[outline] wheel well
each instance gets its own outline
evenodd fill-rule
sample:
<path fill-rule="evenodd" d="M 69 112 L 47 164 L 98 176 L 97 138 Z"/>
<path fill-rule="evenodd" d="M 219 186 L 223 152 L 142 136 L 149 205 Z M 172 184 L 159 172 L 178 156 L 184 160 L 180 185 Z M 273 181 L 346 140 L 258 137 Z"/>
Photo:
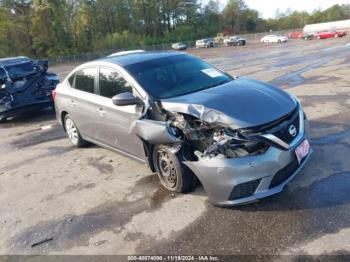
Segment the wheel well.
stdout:
<path fill-rule="evenodd" d="M 147 158 L 148 165 L 152 172 L 156 172 L 156 169 L 154 165 L 153 156 L 153 152 L 155 145 L 153 145 L 149 143 L 146 141 L 142 140 L 143 142 L 144 147 L 145 155 Z"/>
<path fill-rule="evenodd" d="M 68 113 L 64 111 L 62 111 L 61 114 L 61 121 L 64 131 L 66 131 L 64 121 L 65 117 Z"/>

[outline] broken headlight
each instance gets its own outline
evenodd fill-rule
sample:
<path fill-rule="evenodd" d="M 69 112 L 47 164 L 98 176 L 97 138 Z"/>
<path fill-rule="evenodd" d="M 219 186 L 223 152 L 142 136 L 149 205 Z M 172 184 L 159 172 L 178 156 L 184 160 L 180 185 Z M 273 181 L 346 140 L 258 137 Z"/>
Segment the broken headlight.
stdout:
<path fill-rule="evenodd" d="M 203 153 L 206 155 L 223 155 L 227 158 L 233 158 L 259 155 L 265 153 L 269 147 L 267 143 L 263 141 L 252 139 L 246 137 L 237 132 L 230 130 L 220 131 L 215 133 L 213 138 L 215 142 Z"/>

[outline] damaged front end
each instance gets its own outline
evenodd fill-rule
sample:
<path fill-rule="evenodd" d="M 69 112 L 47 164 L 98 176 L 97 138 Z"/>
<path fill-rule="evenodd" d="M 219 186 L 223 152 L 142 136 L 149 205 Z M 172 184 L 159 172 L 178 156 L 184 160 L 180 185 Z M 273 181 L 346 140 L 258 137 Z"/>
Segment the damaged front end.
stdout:
<path fill-rule="evenodd" d="M 51 93 L 55 88 L 59 81 L 57 75 L 47 72 L 48 66 L 48 62 L 45 60 L 34 61 L 26 57 L 17 57 L 15 58 L 0 59 L 0 120 L 15 116 L 32 109 L 34 110 L 44 108 L 52 105 L 52 100 Z"/>
<path fill-rule="evenodd" d="M 174 136 L 179 137 L 184 141 L 184 146 L 190 158 L 190 160 L 195 161 L 199 159 L 212 158 L 235 158 L 240 157 L 253 156 L 265 153 L 269 147 L 267 143 L 254 134 L 255 135 L 249 135 L 241 130 L 238 129 L 234 130 L 230 128 L 221 126 L 215 122 L 211 123 L 201 120 L 189 115 L 178 113 L 172 113 L 169 121 L 169 125 L 171 132 Z"/>
<path fill-rule="evenodd" d="M 152 143 L 160 143 L 181 153 L 183 164 L 190 168 L 200 181 L 204 188 L 211 202 L 217 205 L 235 205 L 255 201 L 259 199 L 282 191 L 284 187 L 298 172 L 304 165 L 312 153 L 311 149 L 301 162 L 296 159 L 295 151 L 303 142 L 308 140 L 308 126 L 306 117 L 298 101 L 296 106 L 292 111 L 276 120 L 255 127 L 233 128 L 236 124 L 230 123 L 223 123 L 222 119 L 229 119 L 219 112 L 214 110 L 209 110 L 212 118 L 221 121 L 205 121 L 189 114 L 170 111 L 160 105 L 162 109 L 162 119 L 152 120 L 146 120 L 152 122 L 161 123 L 161 130 L 152 124 L 153 130 L 149 127 L 147 134 L 154 134 L 146 139 L 151 139 Z M 296 133 L 291 135 L 288 128 L 293 125 L 296 129 Z M 158 129 L 158 135 L 155 135 L 155 129 Z"/>

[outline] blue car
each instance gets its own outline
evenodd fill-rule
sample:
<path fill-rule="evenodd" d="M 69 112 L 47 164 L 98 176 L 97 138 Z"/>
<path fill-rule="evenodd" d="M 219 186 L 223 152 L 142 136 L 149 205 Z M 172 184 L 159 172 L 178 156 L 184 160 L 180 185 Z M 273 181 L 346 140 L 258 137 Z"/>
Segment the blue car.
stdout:
<path fill-rule="evenodd" d="M 35 61 L 27 57 L 21 57 L 6 58 L 0 59 L 0 121 L 15 117 L 27 112 L 41 109 L 53 106 L 53 101 L 51 93 L 59 82 L 58 75 L 47 72 L 48 66 L 48 60 L 41 60 Z"/>

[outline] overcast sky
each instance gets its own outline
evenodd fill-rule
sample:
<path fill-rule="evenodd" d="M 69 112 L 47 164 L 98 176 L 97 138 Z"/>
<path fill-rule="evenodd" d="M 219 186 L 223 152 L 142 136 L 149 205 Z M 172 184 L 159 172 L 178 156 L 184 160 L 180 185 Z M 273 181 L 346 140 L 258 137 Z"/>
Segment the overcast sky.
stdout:
<path fill-rule="evenodd" d="M 263 18 L 273 18 L 275 15 L 277 9 L 280 9 L 280 11 L 284 11 L 289 8 L 295 10 L 302 11 L 306 11 L 310 12 L 316 9 L 321 8 L 322 10 L 332 6 L 336 4 L 350 4 L 350 0 L 245 0 L 246 4 L 251 8 L 258 10 L 261 14 Z M 223 7 L 228 0 L 219 0 L 219 1 Z"/>

